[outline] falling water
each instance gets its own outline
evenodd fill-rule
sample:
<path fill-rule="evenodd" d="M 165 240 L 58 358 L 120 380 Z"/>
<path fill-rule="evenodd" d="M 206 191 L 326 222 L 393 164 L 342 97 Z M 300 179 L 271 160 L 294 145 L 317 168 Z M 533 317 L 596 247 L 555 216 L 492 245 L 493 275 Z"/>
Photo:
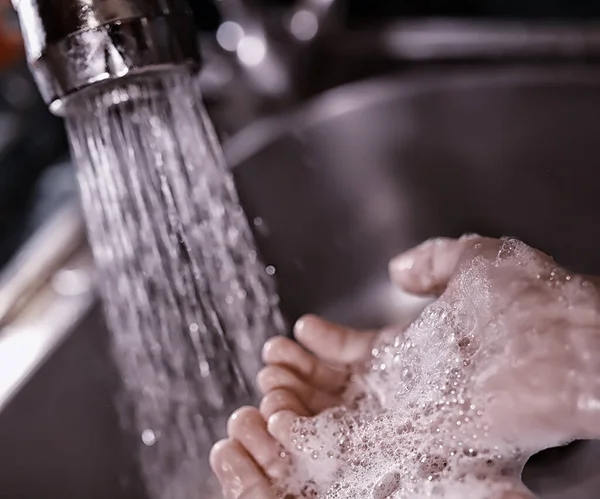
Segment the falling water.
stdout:
<path fill-rule="evenodd" d="M 220 436 L 225 416 L 233 406 L 254 400 L 253 379 L 260 366 L 260 349 L 268 336 L 282 331 L 284 326 L 273 287 L 258 256 L 211 123 L 203 107 L 193 76 L 184 69 L 172 72 L 157 73 L 87 91 L 75 97 L 68 113 L 67 124 L 75 160 L 78 164 L 83 205 L 88 225 L 90 241 L 101 277 L 101 286 L 115 353 L 133 415 L 132 423 L 139 442 L 141 468 L 152 499 L 192 499 L 206 496 L 205 462 L 211 441 Z"/>

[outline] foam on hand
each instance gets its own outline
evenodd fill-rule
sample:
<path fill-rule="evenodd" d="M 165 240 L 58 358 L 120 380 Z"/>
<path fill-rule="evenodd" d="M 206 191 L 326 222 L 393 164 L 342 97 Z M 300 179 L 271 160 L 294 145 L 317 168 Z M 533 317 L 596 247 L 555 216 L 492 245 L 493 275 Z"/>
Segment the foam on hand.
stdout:
<path fill-rule="evenodd" d="M 564 345 L 547 344 L 535 326 L 527 327 L 532 316 L 547 317 L 541 323 L 548 338 L 552 337 L 550 317 L 577 312 L 579 306 L 597 298 L 580 280 L 559 269 L 549 260 L 540 260 L 536 253 L 524 244 L 511 240 L 503 245 L 496 258 L 476 258 L 454 277 L 446 293 L 426 309 L 419 319 L 405 331 L 397 331 L 375 347 L 367 371 L 353 375 L 344 406 L 331 409 L 313 418 L 300 418 L 292 429 L 293 465 L 284 482 L 277 484 L 284 497 L 315 497 L 327 499 L 418 499 L 428 497 L 486 499 L 504 491 L 522 487 L 520 476 L 527 458 L 534 453 L 569 439 L 569 434 L 553 424 L 528 426 L 527 409 L 520 410 L 519 400 L 529 396 L 539 408 L 557 398 L 557 392 L 544 397 L 536 384 L 523 374 L 514 395 L 502 386 L 510 386 L 512 374 L 543 371 L 543 362 L 536 364 L 536 352 L 546 353 L 553 360 L 571 340 L 563 335 Z M 572 377 L 557 375 L 555 388 L 573 392 Z"/>

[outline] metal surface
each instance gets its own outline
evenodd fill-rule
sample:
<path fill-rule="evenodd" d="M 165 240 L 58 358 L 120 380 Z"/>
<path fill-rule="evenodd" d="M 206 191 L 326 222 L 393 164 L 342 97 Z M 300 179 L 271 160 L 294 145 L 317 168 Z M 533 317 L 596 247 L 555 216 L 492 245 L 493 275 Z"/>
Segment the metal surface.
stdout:
<path fill-rule="evenodd" d="M 66 334 L 67 330 L 87 311 L 93 300 L 92 260 L 87 249 L 82 213 L 76 198 L 60 204 L 10 261 L 0 274 L 0 364 L 2 371 L 0 382 L 0 409 L 4 407 L 19 388 L 32 374 Z"/>
<path fill-rule="evenodd" d="M 27 59 L 43 97 L 54 113 L 63 114 L 65 101 L 70 94 L 95 83 L 141 72 L 160 69 L 173 64 L 198 63 L 199 58 L 193 21 L 183 0 L 14 0 L 14 6 L 18 13 L 26 49 Z"/>
<path fill-rule="evenodd" d="M 304 80 L 303 95 L 314 95 L 330 88 L 399 70 L 421 69 L 423 65 L 443 64 L 454 65 L 476 64 L 483 66 L 509 64 L 553 62 L 559 63 L 591 61 L 600 59 L 600 24 L 597 19 L 535 19 L 430 18 L 392 17 L 387 16 L 380 19 L 360 22 L 356 20 L 351 29 L 343 29 L 325 38 L 322 44 L 310 54 L 311 63 L 305 71 L 308 76 Z"/>
<path fill-rule="evenodd" d="M 6 325 L 32 297 L 64 263 L 69 258 L 85 243 L 85 231 L 82 217 L 77 201 L 65 206 L 34 235 L 15 257 L 11 263 L 0 275 L 0 327 Z"/>
<path fill-rule="evenodd" d="M 373 49 L 373 45 L 378 45 L 378 50 L 400 60 L 407 61 L 430 61 L 450 59 L 487 61 L 514 59 L 520 60 L 535 59 L 552 59 L 561 60 L 588 57 L 598 57 L 600 53 L 600 23 L 596 20 L 563 21 L 481 20 L 438 19 L 426 19 L 422 20 L 395 20 L 378 26 L 378 30 L 356 31 L 354 35 L 354 43 L 346 51 L 362 45 L 362 51 L 366 50 L 365 44 Z"/>
<path fill-rule="evenodd" d="M 477 231 L 493 235 L 514 234 L 556 256 L 559 261 L 578 270 L 600 273 L 600 234 L 597 229 L 597 214 L 600 209 L 600 185 L 596 165 L 600 155 L 597 137 L 600 130 L 600 118 L 594 110 L 600 103 L 600 71 L 566 66 L 547 69 L 500 69 L 477 72 L 433 72 L 356 84 L 332 92 L 291 116 L 259 122 L 245 130 L 228 143 L 230 163 L 243 165 L 235 169 L 241 197 L 251 218 L 261 218 L 256 229 L 267 262 L 276 266 L 283 300 L 292 316 L 343 295 L 372 276 L 385 273 L 389 258 L 427 237 Z"/>

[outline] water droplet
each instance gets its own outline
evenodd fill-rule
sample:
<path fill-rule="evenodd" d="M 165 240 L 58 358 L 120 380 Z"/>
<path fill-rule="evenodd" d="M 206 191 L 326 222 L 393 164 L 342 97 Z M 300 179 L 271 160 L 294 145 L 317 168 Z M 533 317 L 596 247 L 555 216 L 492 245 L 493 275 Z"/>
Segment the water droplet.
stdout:
<path fill-rule="evenodd" d="M 261 236 L 266 237 L 268 236 L 270 232 L 268 227 L 264 220 L 260 217 L 256 217 L 253 221 L 253 224 L 256 230 Z"/>
<path fill-rule="evenodd" d="M 240 234 L 238 229 L 234 228 L 230 228 L 227 232 L 227 235 L 230 240 L 235 241 L 237 240 Z"/>
<path fill-rule="evenodd" d="M 401 481 L 401 476 L 398 472 L 393 472 L 387 474 L 380 479 L 375 485 L 373 489 L 372 494 L 373 499 L 387 499 L 400 489 Z"/>
<path fill-rule="evenodd" d="M 273 276 L 276 272 L 276 268 L 272 265 L 268 265 L 265 269 L 266 273 L 271 276 Z"/>
<path fill-rule="evenodd" d="M 153 446 L 156 442 L 157 438 L 155 432 L 150 429 L 146 429 L 142 432 L 141 436 L 142 442 L 147 446 Z"/>
<path fill-rule="evenodd" d="M 206 361 L 202 361 L 199 363 L 200 373 L 203 378 L 208 378 L 210 375 L 210 366 L 208 362 Z"/>

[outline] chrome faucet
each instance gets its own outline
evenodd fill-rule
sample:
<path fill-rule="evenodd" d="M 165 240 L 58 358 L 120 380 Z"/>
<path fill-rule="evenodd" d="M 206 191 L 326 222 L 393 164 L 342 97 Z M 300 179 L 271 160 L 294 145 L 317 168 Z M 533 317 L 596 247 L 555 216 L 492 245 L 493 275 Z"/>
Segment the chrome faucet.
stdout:
<path fill-rule="evenodd" d="M 63 116 L 69 96 L 94 84 L 126 76 L 183 64 L 200 66 L 201 58 L 196 29 L 187 0 L 12 0 L 19 17 L 28 63 L 41 93 L 52 113 Z M 238 74 L 242 75 L 251 97 L 286 102 L 297 93 L 305 72 L 305 55 L 313 51 L 313 43 L 324 32 L 332 33 L 332 20 L 336 19 L 341 2 L 337 0 L 296 0 L 291 10 L 284 12 L 274 25 L 289 23 L 287 33 L 273 33 L 263 9 L 245 0 L 219 0 L 217 5 L 221 13 L 223 32 L 230 28 L 240 37 L 234 41 L 238 46 L 236 62 Z M 236 49 L 222 47 L 225 53 Z"/>
<path fill-rule="evenodd" d="M 18 14 L 24 39 L 28 63 L 42 95 L 52 112 L 58 115 L 64 115 L 66 105 L 71 95 L 96 83 L 183 64 L 199 66 L 200 58 L 193 19 L 184 0 L 12 0 Z"/>

